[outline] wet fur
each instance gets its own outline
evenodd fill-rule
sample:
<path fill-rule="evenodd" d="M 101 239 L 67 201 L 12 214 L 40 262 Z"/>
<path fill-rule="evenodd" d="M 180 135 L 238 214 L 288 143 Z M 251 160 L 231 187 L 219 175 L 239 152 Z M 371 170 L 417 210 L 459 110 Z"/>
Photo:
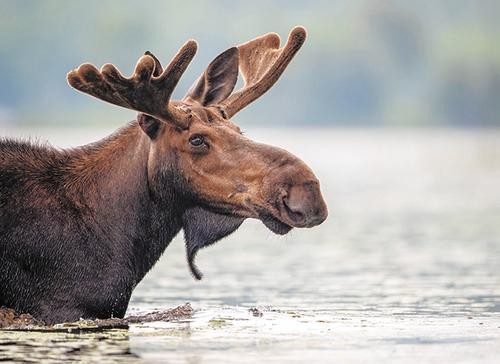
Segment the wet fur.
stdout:
<path fill-rule="evenodd" d="M 224 52 L 213 60 L 182 101 L 170 101 L 170 94 L 198 48 L 194 41 L 187 41 L 165 70 L 151 52 L 141 57 L 132 76 L 125 79 L 114 66 L 108 64 L 99 70 L 87 63 L 68 74 L 68 83 L 78 90 L 114 104 L 141 112 L 136 120 L 104 140 L 75 149 L 59 150 L 50 146 L 10 140 L 0 141 L 0 306 L 6 306 L 49 323 L 91 318 L 123 317 L 133 290 L 160 257 L 174 236 L 184 228 L 188 263 L 195 278 L 201 279 L 201 273 L 193 262 L 198 251 L 235 231 L 246 218 L 259 218 L 273 233 L 284 234 L 294 227 L 312 227 L 326 220 L 327 210 L 316 176 L 304 162 L 282 149 L 254 142 L 242 135 L 240 129 L 229 118 L 269 89 L 277 80 L 305 40 L 305 29 L 296 26 L 283 49 L 279 47 L 279 36 L 271 33 Z M 246 86 L 232 94 L 240 69 Z M 200 145 L 192 142 L 192 137 L 201 141 Z"/>
<path fill-rule="evenodd" d="M 133 290 L 159 258 L 171 240 L 183 226 L 183 214 L 191 205 L 191 198 L 181 192 L 186 190 L 181 178 L 168 169 L 156 180 L 161 182 L 161 188 L 148 185 L 146 161 L 149 141 L 135 121 L 110 137 L 100 142 L 72 150 L 59 150 L 49 146 L 5 139 L 0 142 L 0 305 L 12 308 L 19 312 L 26 312 L 47 323 L 76 320 L 81 317 L 88 318 L 123 317 Z M 197 210 L 197 224 L 203 224 L 203 208 Z M 222 226 L 226 217 L 221 215 L 217 226 Z M 203 242 L 196 241 L 196 250 L 203 246 Z M 184 218 L 184 224 L 189 225 L 189 219 Z"/>

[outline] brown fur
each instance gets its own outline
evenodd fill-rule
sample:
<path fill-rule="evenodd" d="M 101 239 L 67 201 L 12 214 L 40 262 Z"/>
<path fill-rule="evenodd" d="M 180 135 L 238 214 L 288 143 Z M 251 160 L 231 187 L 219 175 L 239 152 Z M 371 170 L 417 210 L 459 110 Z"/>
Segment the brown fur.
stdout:
<path fill-rule="evenodd" d="M 141 57 L 132 76 L 125 79 L 113 65 L 106 65 L 100 70 L 86 63 L 68 74 L 68 83 L 77 89 L 108 102 L 139 111 L 138 119 L 111 136 L 96 143 L 69 150 L 60 150 L 47 146 L 7 140 L 0 142 L 0 304 L 28 313 L 49 323 L 87 318 L 123 317 L 133 289 L 159 258 L 171 240 L 180 230 L 184 229 L 189 267 L 196 278 L 201 280 L 201 274 L 193 262 L 198 250 L 212 244 L 236 230 L 246 218 L 258 218 L 274 233 L 285 234 L 295 227 L 314 227 L 327 218 L 327 208 L 321 194 L 318 179 L 303 161 L 283 149 L 258 143 L 246 138 L 229 118 L 269 89 L 277 80 L 305 40 L 305 29 L 297 27 L 292 32 L 286 45 L 280 49 L 277 35 L 269 34 L 224 52 L 215 59 L 195 83 L 182 101 L 171 101 L 170 95 L 196 52 L 196 42 L 188 41 L 165 69 L 150 52 Z M 240 69 L 246 82 L 242 89 L 232 94 Z"/>
<path fill-rule="evenodd" d="M 227 119 L 268 90 L 277 80 L 305 41 L 306 33 L 302 27 L 296 27 L 291 31 L 287 44 L 279 49 L 280 37 L 274 33 L 267 34 L 224 52 L 214 60 L 196 82 L 182 101 L 170 101 L 170 96 L 182 73 L 195 54 L 197 47 L 196 42 L 188 41 L 177 54 L 167 68 L 163 69 L 157 58 L 149 52 L 139 60 L 133 75 L 129 78 L 124 78 L 113 65 L 105 65 L 100 70 L 86 63 L 68 74 L 68 81 L 73 87 L 106 101 L 152 115 L 139 117 L 139 122 L 144 131 L 151 137 L 153 154 L 160 156 L 174 152 L 178 167 L 183 173 L 194 193 L 204 202 L 222 209 L 229 208 L 240 216 L 259 218 L 261 210 L 285 225 L 300 227 L 312 226 L 325 214 L 326 208 L 319 192 L 319 183 L 310 169 L 301 161 L 284 150 L 256 143 L 242 136 L 238 127 Z M 299 185 L 307 186 L 301 190 L 294 188 L 294 205 L 299 211 L 299 200 L 315 199 L 317 204 L 295 214 L 281 200 L 288 198 L 290 187 Z M 207 148 L 191 148 L 188 139 L 194 135 L 202 136 L 207 144 Z M 238 66 L 245 81 L 243 88 L 231 95 L 236 82 Z M 320 217 L 307 220 L 307 215 Z M 281 168 L 280 174 L 274 173 L 277 168 Z M 150 163 L 155 163 L 155 158 L 150 159 Z"/>

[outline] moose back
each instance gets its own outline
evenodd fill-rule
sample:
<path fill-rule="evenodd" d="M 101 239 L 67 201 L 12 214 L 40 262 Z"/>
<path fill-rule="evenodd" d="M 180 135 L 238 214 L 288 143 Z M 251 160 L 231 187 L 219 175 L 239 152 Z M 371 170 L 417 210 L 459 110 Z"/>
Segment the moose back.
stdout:
<path fill-rule="evenodd" d="M 85 318 L 123 317 L 133 290 L 158 259 L 175 235 L 183 228 L 185 236 L 188 264 L 195 278 L 201 279 L 201 273 L 193 262 L 198 250 L 212 244 L 236 230 L 246 218 L 258 218 L 274 233 L 285 234 L 293 228 L 313 227 L 327 219 L 327 209 L 321 194 L 318 180 L 306 164 L 285 150 L 255 142 L 245 137 L 231 119 L 236 113 L 263 94 L 276 82 L 305 40 L 306 34 L 302 26 L 291 30 L 287 43 L 281 49 L 278 35 L 270 33 L 225 51 L 213 60 L 181 101 L 170 100 L 171 94 L 198 49 L 195 41 L 188 41 L 165 69 L 149 51 L 140 58 L 132 76 L 126 79 L 111 63 L 99 69 L 85 63 L 67 75 L 69 84 L 77 90 L 113 104 L 138 111 L 137 119 L 103 140 L 74 149 L 60 150 L 47 145 L 4 139 L 0 141 L 0 304 L 22 313 L 29 313 L 48 324 Z M 245 84 L 239 91 L 233 92 L 239 73 Z"/>

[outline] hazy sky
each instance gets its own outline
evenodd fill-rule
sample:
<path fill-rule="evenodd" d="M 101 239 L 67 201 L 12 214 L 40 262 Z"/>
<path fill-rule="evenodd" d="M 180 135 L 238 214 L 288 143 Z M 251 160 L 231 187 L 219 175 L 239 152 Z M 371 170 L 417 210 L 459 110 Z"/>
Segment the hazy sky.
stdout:
<path fill-rule="evenodd" d="M 241 123 L 257 123 L 345 125 L 500 125 L 500 48 L 498 44 L 500 9 L 498 1 L 273 1 L 96 1 L 36 1 L 2 0 L 0 6 L 0 123 L 77 123 L 82 121 L 111 122 L 133 118 L 133 112 L 122 110 L 77 93 L 66 85 L 65 74 L 85 61 L 99 66 L 110 61 L 126 73 L 131 72 L 136 61 L 145 50 L 151 50 L 166 62 L 187 39 L 194 38 L 199 42 L 198 54 L 179 84 L 174 96 L 181 97 L 211 59 L 229 47 L 270 31 L 278 32 L 284 40 L 293 25 L 302 24 L 309 30 L 307 42 L 278 83 L 271 91 L 237 116 Z"/>

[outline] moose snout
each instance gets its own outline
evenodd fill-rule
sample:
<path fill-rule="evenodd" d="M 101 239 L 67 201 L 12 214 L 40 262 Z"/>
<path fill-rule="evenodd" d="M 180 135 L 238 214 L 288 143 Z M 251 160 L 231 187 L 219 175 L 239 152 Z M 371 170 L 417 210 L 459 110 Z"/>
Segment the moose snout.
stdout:
<path fill-rule="evenodd" d="M 328 215 L 328 212 L 326 204 L 321 194 L 318 182 L 314 181 L 303 184 L 292 185 L 288 190 L 282 201 L 284 212 L 294 227 L 312 227 L 320 224 L 325 221 Z"/>

